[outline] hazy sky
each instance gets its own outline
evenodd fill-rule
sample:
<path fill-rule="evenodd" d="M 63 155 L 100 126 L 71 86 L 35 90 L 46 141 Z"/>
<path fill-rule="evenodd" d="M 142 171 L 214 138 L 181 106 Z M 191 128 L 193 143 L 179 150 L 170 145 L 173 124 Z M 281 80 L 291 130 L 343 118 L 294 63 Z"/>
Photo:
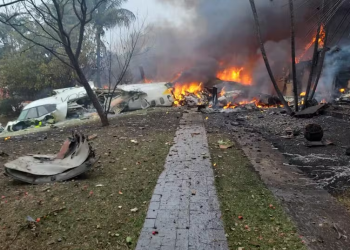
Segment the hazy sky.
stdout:
<path fill-rule="evenodd" d="M 183 10 L 170 5 L 161 3 L 161 0 L 128 0 L 128 2 L 122 7 L 130 10 L 142 19 L 145 18 L 147 23 L 152 23 L 161 21 L 165 19 L 166 20 L 174 23 L 175 24 L 179 24 L 183 22 L 186 16 Z"/>
<path fill-rule="evenodd" d="M 167 22 L 167 26 L 171 25 L 178 26 L 184 23 L 191 18 L 190 11 L 187 12 L 179 7 L 175 7 L 166 3 L 162 3 L 162 0 L 128 0 L 128 2 L 122 5 L 122 7 L 131 11 L 136 15 L 139 21 L 137 24 L 138 25 L 145 21 L 145 26 L 148 26 L 150 24 L 156 24 L 161 26 L 162 22 Z M 114 29 L 108 30 L 106 36 L 103 38 L 108 42 L 115 41 L 119 39 L 120 33 L 119 27 Z"/>

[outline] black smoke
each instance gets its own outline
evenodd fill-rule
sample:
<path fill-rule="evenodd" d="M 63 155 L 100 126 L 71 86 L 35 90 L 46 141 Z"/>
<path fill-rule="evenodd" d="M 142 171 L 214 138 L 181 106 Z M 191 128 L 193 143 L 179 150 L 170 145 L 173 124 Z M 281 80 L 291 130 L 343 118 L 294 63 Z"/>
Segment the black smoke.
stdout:
<path fill-rule="evenodd" d="M 133 68 L 137 69 L 140 65 L 144 67 L 147 77 L 153 79 L 161 81 L 170 81 L 179 72 L 183 73 L 179 80 L 190 81 L 195 80 L 205 82 L 215 77 L 217 70 L 223 66 L 242 66 L 250 68 L 254 85 L 262 89 L 270 89 L 271 84 L 261 57 L 256 35 L 252 11 L 249 1 L 243 0 L 159 0 L 159 4 L 166 4 L 169 8 L 173 6 L 180 7 L 183 12 L 188 14 L 191 18 L 180 26 L 167 22 L 161 22 L 151 25 L 150 39 L 149 43 L 151 48 L 149 52 L 133 61 Z M 290 24 L 288 0 L 257 0 L 256 2 L 267 53 L 275 75 L 281 74 L 284 65 L 288 65 L 290 58 Z M 306 7 L 302 8 L 296 6 L 296 27 L 299 32 L 305 27 L 304 23 L 312 11 Z M 136 69 L 134 73 L 136 81 L 140 79 L 139 74 Z M 303 48 L 305 44 L 299 43 L 299 49 Z M 178 17 L 174 16 L 169 18 L 174 19 Z"/>

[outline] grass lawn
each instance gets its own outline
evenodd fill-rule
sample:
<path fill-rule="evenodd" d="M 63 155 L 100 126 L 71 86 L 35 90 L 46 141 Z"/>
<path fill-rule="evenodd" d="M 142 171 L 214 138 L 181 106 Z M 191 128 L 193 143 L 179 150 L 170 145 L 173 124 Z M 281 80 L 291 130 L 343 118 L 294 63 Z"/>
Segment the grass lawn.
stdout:
<path fill-rule="evenodd" d="M 248 250 L 252 249 L 273 250 L 288 250 L 307 249 L 296 231 L 296 228 L 285 213 L 279 203 L 259 178 L 258 174 L 254 172 L 248 160 L 240 150 L 235 147 L 225 150 L 218 148 L 218 141 L 227 138 L 227 135 L 216 133 L 208 133 L 208 137 L 213 166 L 216 177 L 216 186 L 219 198 L 229 245 L 231 250 Z"/>
<path fill-rule="evenodd" d="M 348 211 L 350 211 L 350 191 L 346 189 L 347 190 L 345 190 L 339 194 L 335 194 L 335 196 L 338 200 L 341 203 L 345 206 Z"/>
<path fill-rule="evenodd" d="M 92 141 L 93 147 L 100 158 L 92 170 L 83 176 L 69 182 L 35 186 L 19 183 L 0 175 L 0 249 L 42 250 L 51 249 L 134 249 L 145 218 L 149 202 L 158 177 L 163 170 L 164 163 L 181 116 L 179 109 L 159 110 L 139 112 L 112 120 L 109 127 L 101 128 L 98 123 L 85 124 L 77 128 L 87 135 L 98 134 L 97 138 Z M 7 141 L 0 140 L 0 150 L 10 155 L 9 159 L 0 158 L 0 165 L 6 161 L 28 153 L 39 153 L 44 154 L 58 152 L 61 144 L 70 133 L 72 128 L 61 129 L 53 129 L 46 133 L 47 139 L 39 141 L 43 134 L 34 135 L 18 140 L 14 138 Z M 27 216 L 40 220 L 34 227 L 29 228 L 26 220 Z M 131 237 L 131 244 L 126 242 L 126 237 Z M 130 212 L 133 208 L 137 208 L 137 212 Z M 130 141 L 137 140 L 137 144 Z M 2 166 L 0 172 L 4 172 Z"/>

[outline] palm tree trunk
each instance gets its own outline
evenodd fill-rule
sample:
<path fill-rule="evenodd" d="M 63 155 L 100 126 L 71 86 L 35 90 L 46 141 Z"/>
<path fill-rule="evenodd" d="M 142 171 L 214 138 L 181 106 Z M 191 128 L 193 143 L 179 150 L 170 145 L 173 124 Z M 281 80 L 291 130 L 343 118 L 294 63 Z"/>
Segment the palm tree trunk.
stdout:
<path fill-rule="evenodd" d="M 261 31 L 260 27 L 259 20 L 254 0 L 250 0 L 250 2 L 255 21 L 256 31 L 260 46 L 261 51 L 267 70 L 275 90 L 277 94 L 288 114 L 292 114 L 293 113 L 287 102 L 286 102 L 282 93 L 279 88 L 275 79 L 267 57 L 263 41 L 262 40 Z"/>
<path fill-rule="evenodd" d="M 292 67 L 293 87 L 294 99 L 295 111 L 297 112 L 299 108 L 298 105 L 298 87 L 297 80 L 296 67 L 296 63 L 295 56 L 296 58 L 295 47 L 295 34 L 294 15 L 294 5 L 293 0 L 289 0 L 290 11 L 291 25 L 291 49 Z"/>
<path fill-rule="evenodd" d="M 96 65 L 97 69 L 96 74 L 96 81 L 97 87 L 101 88 L 102 87 L 101 82 L 101 37 L 102 29 L 99 25 L 96 30 Z"/>
<path fill-rule="evenodd" d="M 308 103 L 308 99 L 310 92 L 311 86 L 315 68 L 317 67 L 318 49 L 321 27 L 321 23 L 320 23 L 317 31 L 315 44 L 314 49 L 313 57 L 311 66 L 310 73 L 308 80 L 307 86 L 306 93 L 303 100 L 304 100 L 303 106 L 302 109 L 304 109 L 307 107 Z"/>
<path fill-rule="evenodd" d="M 319 25 L 317 30 L 316 39 L 315 43 L 313 56 L 311 68 L 307 86 L 306 93 L 304 99 L 304 103 L 302 109 L 304 109 L 306 108 L 308 104 L 309 96 L 313 78 L 314 72 L 317 67 L 319 54 L 318 53 L 319 43 L 320 35 L 322 24 L 322 14 L 324 13 L 325 9 L 325 1 L 327 0 L 323 0 L 322 5 L 322 13 L 320 13 L 319 21 Z"/>
<path fill-rule="evenodd" d="M 325 58 L 327 50 L 328 36 L 329 34 L 327 25 L 326 24 L 324 28 L 325 30 L 325 37 L 324 46 L 321 53 L 319 65 L 317 69 L 317 75 L 309 100 L 311 100 L 313 99 L 319 82 L 322 72 Z"/>

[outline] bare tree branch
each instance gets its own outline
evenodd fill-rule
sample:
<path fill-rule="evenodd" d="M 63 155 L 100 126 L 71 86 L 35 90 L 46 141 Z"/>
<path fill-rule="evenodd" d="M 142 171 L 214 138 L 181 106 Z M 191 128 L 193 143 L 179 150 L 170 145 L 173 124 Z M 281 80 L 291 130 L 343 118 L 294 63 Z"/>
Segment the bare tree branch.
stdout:
<path fill-rule="evenodd" d="M 83 46 L 86 25 L 91 21 L 95 10 L 106 0 L 99 0 L 95 5 L 87 7 L 87 0 L 73 0 L 73 6 L 71 0 L 52 0 L 48 1 L 42 0 L 21 0 L 17 2 L 23 2 L 21 12 L 15 12 L 10 15 L 6 13 L 0 13 L 0 22 L 8 25 L 24 39 L 39 47 L 43 48 L 60 61 L 76 71 L 77 79 L 84 87 L 90 99 L 97 111 L 99 115 L 103 126 L 107 126 L 109 123 L 104 111 L 82 70 L 79 60 Z M 77 43 L 71 35 L 76 28 L 79 28 Z M 71 21 L 73 12 L 78 22 L 74 21 L 72 25 L 67 25 L 67 20 Z"/>
<path fill-rule="evenodd" d="M 46 39 L 51 39 L 59 43 L 61 43 L 61 41 L 60 41 L 55 37 L 48 31 L 46 29 L 34 16 L 30 10 L 29 10 L 26 5 L 25 8 L 26 9 L 28 13 L 37 25 L 40 26 L 41 30 L 49 36 L 50 37 Z M 55 32 L 59 35 L 59 31 L 49 22 L 47 20 L 44 15 L 42 17 L 45 23 L 46 24 Z"/>
<path fill-rule="evenodd" d="M 26 1 L 24 0 L 18 0 L 14 1 L 7 3 L 0 4 L 0 8 L 3 7 L 7 7 L 7 6 L 15 4 L 21 2 Z"/>
<path fill-rule="evenodd" d="M 86 18 L 86 12 L 87 8 L 86 3 L 85 1 L 82 1 L 81 6 L 82 17 L 80 22 L 81 22 L 79 33 L 78 43 L 76 49 L 75 53 L 75 57 L 79 58 L 81 51 L 84 35 L 85 30 Z"/>
<path fill-rule="evenodd" d="M 137 47 L 139 44 L 139 40 L 143 30 L 145 24 L 144 20 L 141 25 L 140 24 L 138 28 L 133 27 L 132 32 L 123 40 L 122 36 L 120 36 L 120 42 L 119 46 L 122 48 L 119 52 L 119 53 L 123 55 L 123 63 L 119 56 L 118 52 L 117 52 L 116 57 L 118 64 L 121 69 L 120 73 L 118 77 L 116 77 L 113 75 L 116 80 L 115 84 L 112 91 L 111 90 L 109 86 L 109 96 L 113 96 L 116 90 L 118 85 L 122 82 L 129 68 L 132 59 L 135 55 L 135 51 Z M 109 113 L 111 106 L 112 99 L 109 99 L 108 105 L 105 108 L 105 113 Z"/>
<path fill-rule="evenodd" d="M 31 42 L 37 46 L 41 47 L 47 50 L 48 51 L 59 60 L 66 65 L 72 68 L 73 68 L 72 65 L 71 65 L 64 60 L 62 58 L 63 54 L 57 53 L 54 49 L 50 48 L 47 46 L 43 44 L 37 42 L 33 39 L 30 38 L 26 36 L 21 32 L 20 32 L 16 26 L 12 26 L 11 24 L 6 24 L 9 25 L 21 36 L 26 40 Z M 0 21 L 1 23 L 1 19 Z"/>

